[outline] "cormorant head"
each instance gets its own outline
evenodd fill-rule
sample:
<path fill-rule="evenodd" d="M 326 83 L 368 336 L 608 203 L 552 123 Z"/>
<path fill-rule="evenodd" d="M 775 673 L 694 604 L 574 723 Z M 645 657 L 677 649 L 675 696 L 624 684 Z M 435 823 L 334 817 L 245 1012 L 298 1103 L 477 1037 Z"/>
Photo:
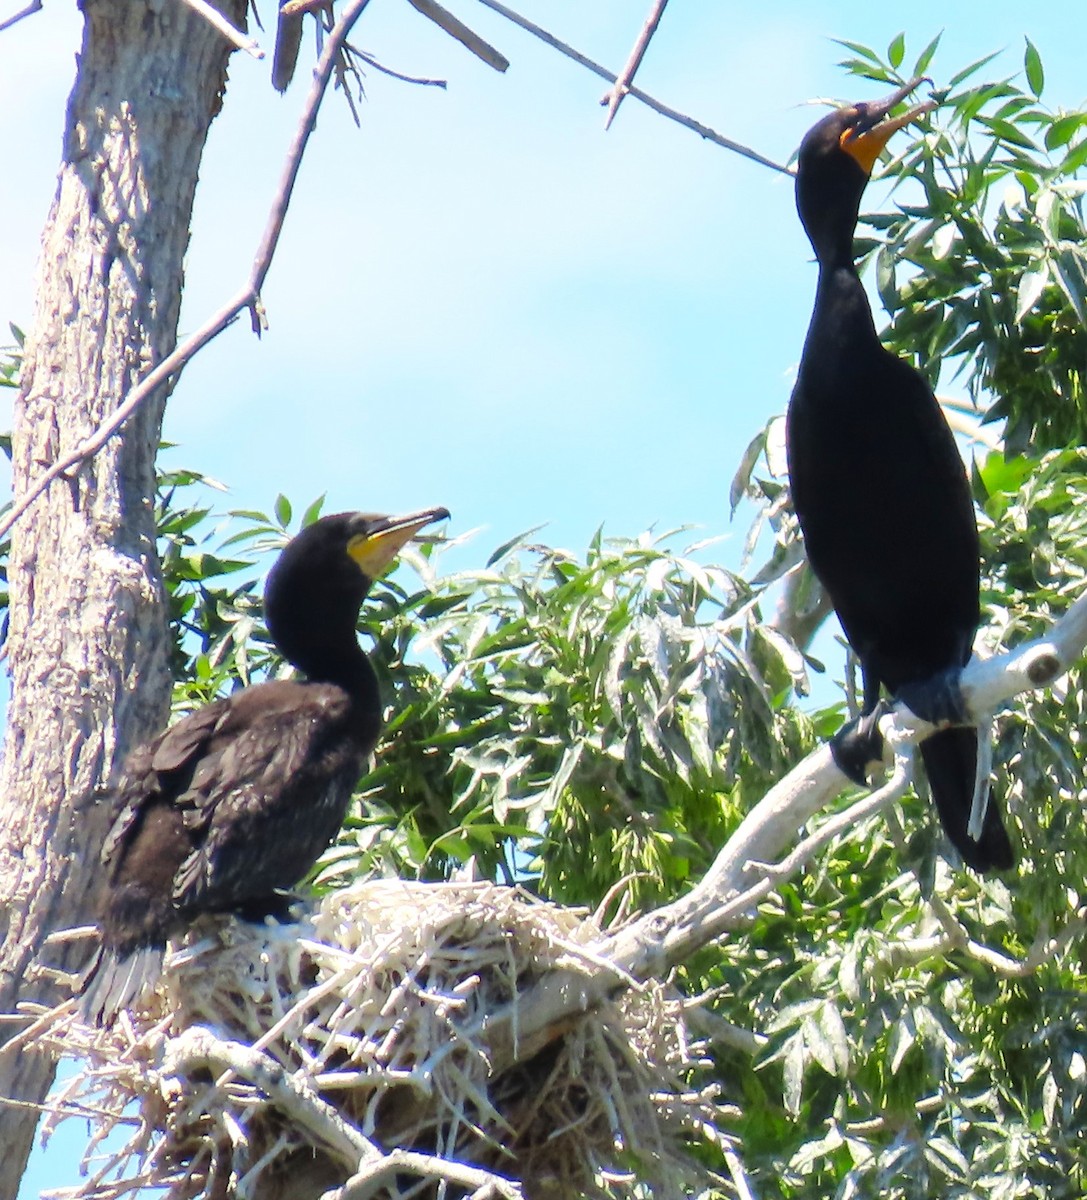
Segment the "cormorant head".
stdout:
<path fill-rule="evenodd" d="M 797 167 L 796 198 L 798 213 L 821 263 L 852 261 L 852 242 L 862 194 L 880 152 L 893 133 L 936 106 L 936 100 L 928 100 L 893 119 L 887 119 L 889 111 L 926 80 L 920 77 L 902 86 L 889 96 L 878 102 L 858 102 L 835 111 L 823 118 L 806 134 L 799 151 Z"/>
<path fill-rule="evenodd" d="M 436 508 L 397 517 L 366 513 L 341 513 L 322 517 L 301 531 L 283 550 L 268 575 L 265 593 L 265 618 L 270 635 L 285 658 L 312 678 L 335 679 L 340 665 L 360 655 L 355 633 L 360 606 L 375 579 L 392 563 L 400 549 L 426 525 L 450 517 L 446 508 Z"/>

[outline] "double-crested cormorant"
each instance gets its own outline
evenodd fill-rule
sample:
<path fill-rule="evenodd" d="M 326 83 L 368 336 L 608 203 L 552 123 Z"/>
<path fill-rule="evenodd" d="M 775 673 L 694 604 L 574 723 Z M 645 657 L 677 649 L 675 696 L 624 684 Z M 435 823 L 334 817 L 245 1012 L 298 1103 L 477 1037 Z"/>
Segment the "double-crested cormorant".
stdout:
<path fill-rule="evenodd" d="M 85 1018 L 105 1024 L 159 975 L 166 940 L 204 912 L 237 911 L 250 915 L 283 907 L 276 891 L 294 886 L 307 872 L 340 828 L 354 787 L 377 740 L 382 720 L 377 678 L 355 635 L 360 607 L 373 582 L 420 528 L 449 515 L 440 508 L 395 518 L 354 512 L 327 516 L 307 527 L 285 547 L 269 574 L 265 594 L 265 620 L 275 646 L 307 679 L 275 680 L 247 687 L 197 710 L 131 753 L 113 790 L 115 817 L 101 854 L 106 871 L 97 911 L 102 946 L 88 972 L 81 1008 Z"/>
<path fill-rule="evenodd" d="M 823 118 L 806 134 L 799 152 L 796 188 L 798 213 L 815 251 L 819 268 L 816 301 L 787 415 L 787 448 L 792 495 L 812 569 L 828 591 L 845 633 L 863 668 L 866 714 L 876 708 L 881 684 L 891 693 L 967 663 L 979 619 L 979 543 L 968 480 L 952 434 L 929 385 L 913 367 L 882 348 L 854 261 L 853 238 L 861 197 L 876 158 L 892 133 L 934 105 L 928 102 L 893 120 L 887 114 L 922 81 L 917 79 L 881 102 L 851 104 Z M 958 726 L 922 741 L 921 753 L 940 820 L 964 861 L 977 871 L 1010 868 L 1015 858 L 995 802 L 991 797 L 980 841 L 968 834 L 977 752 L 977 730 Z"/>

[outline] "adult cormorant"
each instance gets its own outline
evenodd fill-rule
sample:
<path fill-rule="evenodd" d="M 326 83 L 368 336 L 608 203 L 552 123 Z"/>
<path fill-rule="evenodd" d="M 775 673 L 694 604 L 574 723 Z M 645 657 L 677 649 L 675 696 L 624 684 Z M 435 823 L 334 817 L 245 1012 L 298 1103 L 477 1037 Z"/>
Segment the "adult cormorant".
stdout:
<path fill-rule="evenodd" d="M 792 495 L 812 569 L 827 590 L 864 674 L 866 714 L 876 708 L 881 684 L 891 693 L 967 663 L 979 619 L 979 542 L 968 481 L 954 439 L 930 387 L 916 369 L 882 348 L 854 261 L 853 238 L 861 197 L 874 163 L 891 134 L 934 105 L 930 101 L 892 120 L 887 114 L 922 81 L 914 80 L 881 102 L 851 104 L 823 118 L 806 134 L 799 152 L 796 187 L 797 209 L 817 256 L 819 272 L 815 304 L 787 417 L 787 448 Z M 968 834 L 977 752 L 977 730 L 958 726 L 922 741 L 920 749 L 941 823 L 965 862 L 977 871 L 1010 868 L 1015 858 L 994 799 L 990 799 L 980 841 Z"/>
<path fill-rule="evenodd" d="M 115 817 L 101 854 L 106 873 L 96 909 L 102 944 L 87 974 L 81 1009 L 87 1019 L 105 1024 L 158 976 L 167 938 L 183 930 L 201 913 L 235 910 L 251 916 L 283 907 L 277 891 L 293 887 L 306 873 L 339 830 L 355 785 L 379 736 L 381 714 L 377 678 L 356 637 L 360 605 L 374 581 L 422 526 L 449 516 L 439 507 L 399 518 L 350 512 L 323 517 L 302 531 L 284 549 L 269 573 L 265 594 L 266 624 L 275 646 L 307 679 L 282 679 L 250 686 L 200 708 L 132 752 L 113 790 Z"/>

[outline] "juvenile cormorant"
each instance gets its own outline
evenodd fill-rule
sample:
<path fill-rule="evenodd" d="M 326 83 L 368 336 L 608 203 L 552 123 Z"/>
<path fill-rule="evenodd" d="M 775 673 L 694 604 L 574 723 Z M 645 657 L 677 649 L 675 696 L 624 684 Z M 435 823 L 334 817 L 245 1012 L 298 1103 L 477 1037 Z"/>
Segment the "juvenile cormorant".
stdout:
<path fill-rule="evenodd" d="M 853 238 L 861 197 L 876 158 L 892 133 L 934 105 L 926 103 L 893 120 L 887 114 L 922 81 L 916 79 L 879 103 L 856 103 L 825 116 L 806 134 L 799 152 L 796 187 L 798 213 L 815 251 L 819 269 L 816 300 L 787 417 L 787 449 L 792 495 L 810 564 L 830 596 L 846 636 L 863 668 L 866 714 L 876 707 L 881 685 L 891 693 L 967 663 L 979 619 L 979 542 L 968 480 L 952 434 L 929 385 L 915 368 L 882 348 L 854 261 Z M 977 752 L 977 730 L 958 726 L 923 740 L 920 750 L 941 823 L 965 862 L 977 871 L 1009 868 L 1015 859 L 994 798 L 990 799 L 980 841 L 968 834 Z"/>
<path fill-rule="evenodd" d="M 115 817 L 101 853 L 106 876 L 96 907 L 102 945 L 86 975 L 81 1011 L 88 1020 L 106 1024 L 159 975 L 166 939 L 184 929 L 201 913 L 236 910 L 250 916 L 282 907 L 275 894 L 298 883 L 339 830 L 354 787 L 377 740 L 382 720 L 377 678 L 355 635 L 360 607 L 373 582 L 421 527 L 449 516 L 440 507 L 398 518 L 350 512 L 323 517 L 299 533 L 283 550 L 269 574 L 265 594 L 265 621 L 274 644 L 307 679 L 275 680 L 247 687 L 195 711 L 131 753 L 113 790 Z"/>

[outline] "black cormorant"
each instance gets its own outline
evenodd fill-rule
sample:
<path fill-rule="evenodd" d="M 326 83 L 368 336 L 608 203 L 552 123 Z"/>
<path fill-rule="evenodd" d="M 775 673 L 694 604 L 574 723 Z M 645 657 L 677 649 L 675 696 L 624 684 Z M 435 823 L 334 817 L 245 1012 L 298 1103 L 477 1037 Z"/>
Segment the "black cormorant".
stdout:
<path fill-rule="evenodd" d="M 106 873 L 96 909 L 102 944 L 87 973 L 81 1009 L 87 1019 L 106 1024 L 159 975 L 166 940 L 206 912 L 235 911 L 250 915 L 283 907 L 276 893 L 299 882 L 340 829 L 351 795 L 381 730 L 381 708 L 376 676 L 356 637 L 360 607 L 373 582 L 421 527 L 449 516 L 440 507 L 399 518 L 348 512 L 318 519 L 287 544 L 269 573 L 265 594 L 266 624 L 275 646 L 306 678 L 276 680 L 250 686 L 198 709 L 131 753 L 112 792 L 116 814 L 101 854 Z"/>
<path fill-rule="evenodd" d="M 796 188 L 797 210 L 815 251 L 819 269 L 816 299 L 788 412 L 787 447 L 792 495 L 812 569 L 826 588 L 864 674 L 866 714 L 876 708 L 881 684 L 891 693 L 967 663 L 979 619 L 979 542 L 968 480 L 952 434 L 929 385 L 915 368 L 882 348 L 854 261 L 853 238 L 862 195 L 874 163 L 891 134 L 934 105 L 929 102 L 891 120 L 887 114 L 922 81 L 914 80 L 881 102 L 853 104 L 824 117 L 806 134 L 799 152 Z M 1015 859 L 995 801 L 991 797 L 980 841 L 968 834 L 977 752 L 977 731 L 957 726 L 925 739 L 920 748 L 935 805 L 947 834 L 967 864 L 978 871 L 1010 868 Z"/>

